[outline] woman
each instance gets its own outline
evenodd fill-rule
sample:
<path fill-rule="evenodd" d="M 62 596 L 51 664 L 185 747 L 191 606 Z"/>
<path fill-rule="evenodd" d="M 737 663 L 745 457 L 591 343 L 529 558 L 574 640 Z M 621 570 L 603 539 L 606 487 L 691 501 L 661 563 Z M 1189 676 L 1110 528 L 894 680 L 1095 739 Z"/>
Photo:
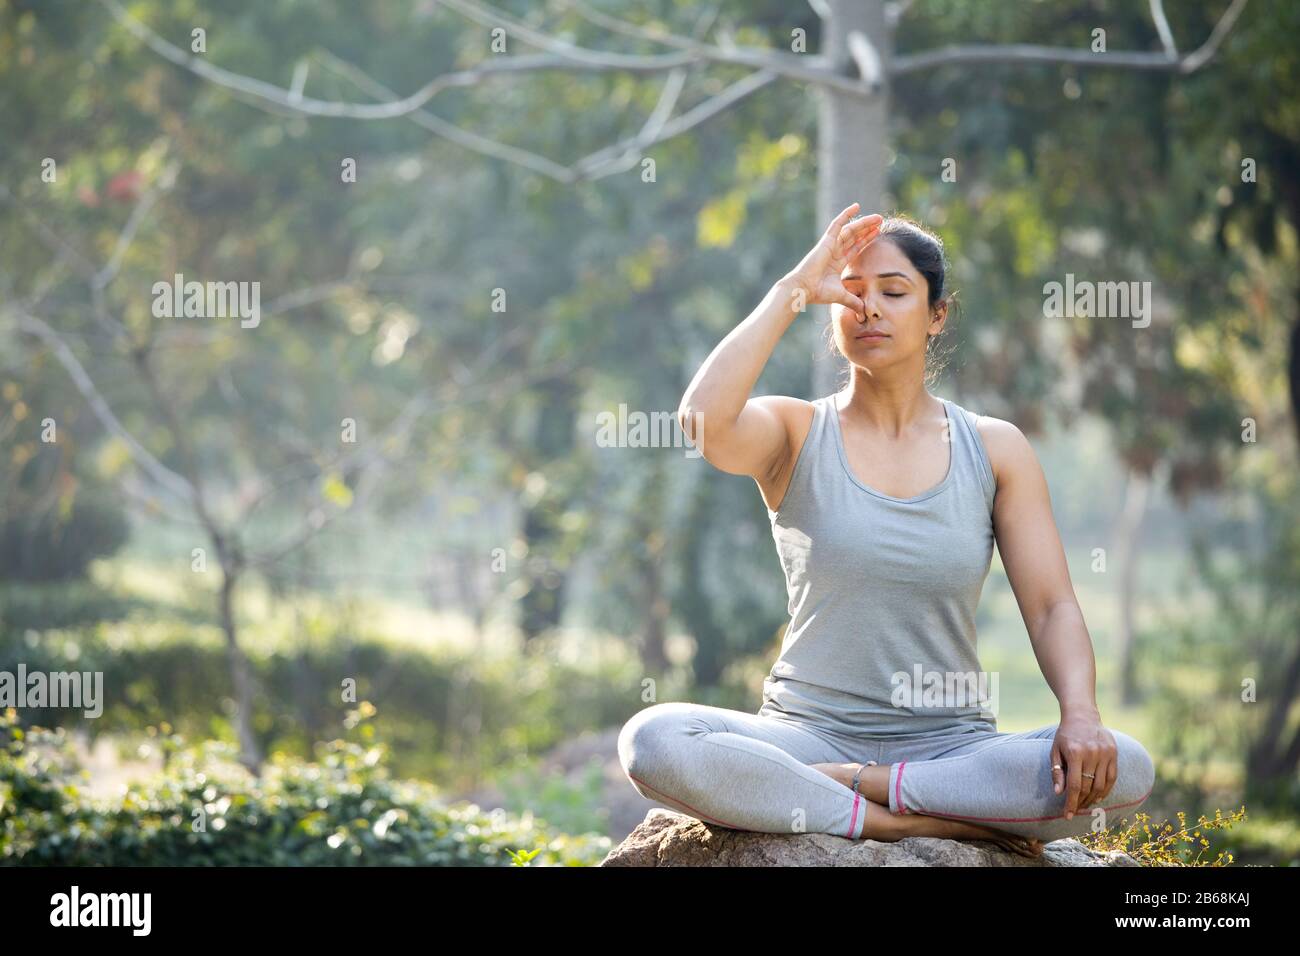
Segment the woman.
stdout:
<path fill-rule="evenodd" d="M 910 835 L 986 840 L 1029 857 L 1039 856 L 1044 842 L 1111 825 L 1143 803 L 1154 785 L 1153 761 L 1138 740 L 1102 726 L 1095 698 L 1095 665 L 1091 643 L 1068 573 L 1042 470 L 1028 441 L 1012 423 L 972 413 L 925 390 L 926 358 L 947 320 L 944 257 L 939 239 L 907 218 L 860 217 L 855 202 L 834 219 L 814 248 L 712 352 L 685 392 L 678 417 L 707 461 L 725 472 L 754 477 L 768 510 L 788 589 L 791 620 L 756 714 L 681 702 L 655 704 L 634 715 L 619 735 L 622 768 L 640 794 L 709 823 L 762 832 L 821 832 L 890 842 Z M 995 539 L 1041 668 L 1060 704 L 1060 724 L 1022 733 L 999 733 L 984 696 L 959 691 L 988 685 L 977 658 L 974 616 Z M 808 304 L 830 303 L 835 344 L 850 363 L 851 379 L 842 392 L 810 402 L 783 396 L 748 397 L 779 339 Z"/>

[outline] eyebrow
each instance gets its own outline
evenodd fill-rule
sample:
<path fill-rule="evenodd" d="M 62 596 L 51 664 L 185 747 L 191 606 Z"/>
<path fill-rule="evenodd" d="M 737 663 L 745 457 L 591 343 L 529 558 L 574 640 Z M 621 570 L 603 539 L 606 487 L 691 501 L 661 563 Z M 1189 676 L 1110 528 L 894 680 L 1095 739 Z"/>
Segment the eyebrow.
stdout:
<path fill-rule="evenodd" d="M 877 274 L 877 278 L 899 277 L 911 282 L 912 280 L 905 273 L 895 271 Z M 847 276 L 842 277 L 841 281 L 845 281 L 861 279 L 864 277 L 855 273 Z"/>

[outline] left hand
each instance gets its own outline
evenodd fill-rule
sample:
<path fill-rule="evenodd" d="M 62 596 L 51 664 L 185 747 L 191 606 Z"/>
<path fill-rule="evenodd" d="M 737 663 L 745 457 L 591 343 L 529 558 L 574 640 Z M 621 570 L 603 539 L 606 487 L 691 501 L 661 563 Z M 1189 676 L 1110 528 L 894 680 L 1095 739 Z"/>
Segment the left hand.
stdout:
<path fill-rule="evenodd" d="M 1067 819 L 1090 805 L 1098 805 L 1111 790 L 1117 777 L 1117 744 L 1112 734 L 1105 728 L 1096 714 L 1063 716 L 1055 735 L 1051 755 L 1051 765 L 1062 765 L 1062 770 L 1052 769 L 1055 792 L 1059 794 L 1064 789 L 1066 796 L 1064 812 Z"/>

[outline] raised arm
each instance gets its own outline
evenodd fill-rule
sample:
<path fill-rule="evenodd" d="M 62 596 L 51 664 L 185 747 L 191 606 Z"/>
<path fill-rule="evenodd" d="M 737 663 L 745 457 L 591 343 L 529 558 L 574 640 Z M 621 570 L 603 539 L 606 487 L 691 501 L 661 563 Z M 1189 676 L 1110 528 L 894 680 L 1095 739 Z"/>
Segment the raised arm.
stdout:
<path fill-rule="evenodd" d="M 698 370 L 682 397 L 678 412 L 679 423 L 706 460 L 724 472 L 761 478 L 775 473 L 788 453 L 788 432 L 779 410 L 781 396 L 748 397 L 783 333 L 809 304 L 836 302 L 862 312 L 862 301 L 846 289 L 838 277 L 846 264 L 876 237 L 882 218 L 878 214 L 850 221 L 859 206 L 855 202 L 832 221 L 817 243 L 796 268 L 775 283 L 752 313 L 719 343 Z"/>

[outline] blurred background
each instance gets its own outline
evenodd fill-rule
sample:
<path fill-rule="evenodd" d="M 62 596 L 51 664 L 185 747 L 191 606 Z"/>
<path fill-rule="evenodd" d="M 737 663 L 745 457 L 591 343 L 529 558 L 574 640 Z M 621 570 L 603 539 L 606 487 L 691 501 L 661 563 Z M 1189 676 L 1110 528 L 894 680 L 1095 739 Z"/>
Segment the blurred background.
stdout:
<path fill-rule="evenodd" d="M 647 703 L 682 699 L 755 712 L 788 612 L 765 507 L 752 480 L 720 473 L 684 446 L 672 414 L 696 368 L 848 203 L 914 216 L 943 236 L 959 301 L 934 394 L 1019 425 L 1039 453 L 1096 653 L 1103 722 L 1142 739 L 1158 763 L 1153 820 L 1248 811 L 1237 824 L 1205 835 L 1241 862 L 1293 865 L 1300 859 L 1300 498 L 1297 476 L 1300 7 L 1276 0 L 1140 3 L 1111 0 L 847 2 L 395 0 L 372 4 L 291 0 L 0 0 L 0 670 L 102 672 L 104 711 L 0 706 L 0 862 L 399 862 L 591 864 L 623 838 L 648 810 L 616 764 L 617 729 Z M 1000 730 L 1028 730 L 1059 718 L 996 554 L 978 616 L 982 665 L 1000 674 Z M 755 392 L 818 397 L 839 373 L 811 312 L 781 342 Z M 1045 318 L 1045 284 L 1075 280 L 1151 283 L 1150 326 L 1102 315 Z M 259 312 L 170 314 L 170 282 L 236 283 Z"/>

